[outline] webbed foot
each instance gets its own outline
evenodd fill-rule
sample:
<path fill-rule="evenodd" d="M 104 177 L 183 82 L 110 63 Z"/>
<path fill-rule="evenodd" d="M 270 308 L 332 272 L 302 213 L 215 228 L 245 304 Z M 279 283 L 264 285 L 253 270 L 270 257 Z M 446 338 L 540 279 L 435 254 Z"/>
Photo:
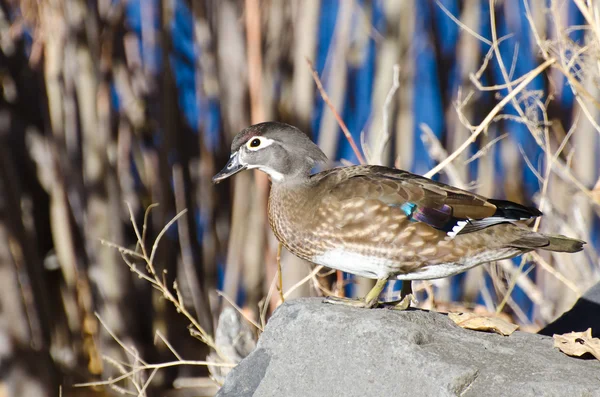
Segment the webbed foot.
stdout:
<path fill-rule="evenodd" d="M 330 296 L 324 299 L 324 303 L 343 305 L 354 307 L 365 308 L 372 308 L 378 306 L 378 298 L 386 284 L 387 278 L 385 279 L 378 279 L 375 285 L 367 294 L 364 298 L 357 299 L 337 297 L 335 296 Z"/>
<path fill-rule="evenodd" d="M 322 301 L 325 303 L 338 305 L 342 305 L 360 308 L 371 308 L 377 306 L 377 301 L 372 302 L 368 302 L 363 298 L 356 299 L 352 298 L 348 298 L 333 296 L 328 296 Z"/>
<path fill-rule="evenodd" d="M 394 301 L 386 302 L 385 301 L 384 306 L 389 309 L 402 311 L 407 310 L 411 305 L 412 302 L 415 306 L 418 302 L 415 296 L 412 291 L 412 281 L 408 280 L 404 280 L 402 286 L 400 297 L 402 299 Z"/>
<path fill-rule="evenodd" d="M 400 311 L 407 310 L 412 304 L 414 305 L 418 303 L 414 295 L 412 293 L 405 296 L 400 300 L 392 301 L 383 303 L 384 307 L 391 310 L 396 310 Z"/>

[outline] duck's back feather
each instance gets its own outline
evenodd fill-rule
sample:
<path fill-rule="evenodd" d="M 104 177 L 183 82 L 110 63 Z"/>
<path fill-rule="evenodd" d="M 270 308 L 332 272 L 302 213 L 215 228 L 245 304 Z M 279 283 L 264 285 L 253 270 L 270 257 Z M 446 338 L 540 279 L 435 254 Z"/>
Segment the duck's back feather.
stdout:
<path fill-rule="evenodd" d="M 444 231 L 452 238 L 459 234 L 471 233 L 501 223 L 527 219 L 540 216 L 541 212 L 536 209 L 505 200 L 494 200 L 404 171 L 378 166 L 356 166 L 333 169 L 314 177 L 331 188 L 323 193 L 344 201 L 353 198 L 364 200 L 373 200 L 390 207 L 400 208 L 411 221 L 424 223 L 438 230 Z M 361 211 L 358 205 L 348 207 L 345 211 Z"/>

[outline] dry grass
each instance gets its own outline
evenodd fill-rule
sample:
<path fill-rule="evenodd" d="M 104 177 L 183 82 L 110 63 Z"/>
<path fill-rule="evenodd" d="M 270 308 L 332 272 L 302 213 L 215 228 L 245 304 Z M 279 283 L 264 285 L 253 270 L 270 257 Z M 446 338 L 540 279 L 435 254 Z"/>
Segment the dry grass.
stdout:
<path fill-rule="evenodd" d="M 185 214 L 186 210 L 179 213 L 161 230 L 154 241 L 150 250 L 146 247 L 146 235 L 150 211 L 158 204 L 151 205 L 146 209 L 141 232 L 135 221 L 134 214 L 131 206 L 127 204 L 130 215 L 130 220 L 137 238 L 136 250 L 131 250 L 102 239 L 102 243 L 118 250 L 123 260 L 132 272 L 147 282 L 160 293 L 163 298 L 174 306 L 178 313 L 182 315 L 191 323 L 190 334 L 211 348 L 217 355 L 218 361 L 211 361 L 185 360 L 173 347 L 167 340 L 160 331 L 156 331 L 156 338 L 166 346 L 176 359 L 174 361 L 152 364 L 145 361 L 133 345 L 126 344 L 113 332 L 96 312 L 96 316 L 104 328 L 118 345 L 122 348 L 130 362 L 123 362 L 115 358 L 103 355 L 104 362 L 114 368 L 121 375 L 107 380 L 76 384 L 75 387 L 96 387 L 105 386 L 120 394 L 145 397 L 150 384 L 159 370 L 170 367 L 186 365 L 193 366 L 226 367 L 234 367 L 235 363 L 220 351 L 211 334 L 200 325 L 198 321 L 187 309 L 176 281 L 169 287 L 166 280 L 166 270 L 159 274 L 154 265 L 155 256 L 161 239 L 174 224 Z M 139 260 L 143 262 L 143 266 L 138 265 Z"/>

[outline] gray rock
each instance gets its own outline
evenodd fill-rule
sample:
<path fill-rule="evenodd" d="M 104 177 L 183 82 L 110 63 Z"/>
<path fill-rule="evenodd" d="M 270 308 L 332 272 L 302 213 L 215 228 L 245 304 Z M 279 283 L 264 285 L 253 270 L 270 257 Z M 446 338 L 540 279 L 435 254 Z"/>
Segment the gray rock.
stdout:
<path fill-rule="evenodd" d="M 569 358 L 554 348 L 551 337 L 518 332 L 508 337 L 462 329 L 442 314 L 417 310 L 400 312 L 383 309 L 368 310 L 322 304 L 319 298 L 305 298 L 286 302 L 274 314 L 260 338 L 256 349 L 230 373 L 217 396 L 253 397 L 268 396 L 304 397 L 315 396 L 591 396 L 600 396 L 600 361 Z"/>
<path fill-rule="evenodd" d="M 221 355 L 211 352 L 207 357 L 207 361 L 215 363 L 238 363 L 255 349 L 256 343 L 253 331 L 247 321 L 241 318 L 242 317 L 238 311 L 228 306 L 224 308 L 219 317 L 218 324 L 215 335 L 215 343 Z M 219 383 L 223 383 L 226 376 L 231 370 L 230 367 L 207 365 L 211 376 Z"/>

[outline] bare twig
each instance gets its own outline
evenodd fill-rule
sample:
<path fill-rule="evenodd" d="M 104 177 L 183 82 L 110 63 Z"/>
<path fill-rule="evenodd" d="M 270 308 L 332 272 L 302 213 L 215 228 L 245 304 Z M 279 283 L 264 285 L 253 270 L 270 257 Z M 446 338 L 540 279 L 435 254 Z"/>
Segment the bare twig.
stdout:
<path fill-rule="evenodd" d="M 421 123 L 419 126 L 422 132 L 421 138 L 426 147 L 431 158 L 439 162 L 443 161 L 448 157 L 448 153 L 428 125 Z M 459 172 L 454 165 L 454 164 L 449 163 L 445 169 L 445 171 L 451 182 L 453 184 L 460 188 L 465 189 L 466 185 L 462 180 Z"/>
<path fill-rule="evenodd" d="M 259 318 L 261 325 L 261 329 L 264 329 L 266 325 L 266 317 L 268 309 L 269 308 L 273 292 L 276 287 L 278 277 L 277 273 L 271 282 L 268 290 L 267 295 L 262 301 L 262 307 L 260 307 L 260 313 Z M 284 302 L 281 300 L 280 298 L 280 302 Z"/>
<path fill-rule="evenodd" d="M 530 267 L 527 272 L 523 272 L 524 267 L 527 262 L 526 257 L 522 257 L 519 266 L 515 272 L 511 260 L 506 260 L 500 261 L 500 265 L 511 274 L 511 280 L 509 286 L 505 292 L 502 300 L 496 308 L 496 313 L 501 313 L 510 298 L 515 286 L 519 284 L 533 302 L 539 304 L 543 301 L 539 292 L 535 293 L 531 292 L 533 288 L 532 283 L 525 284 L 523 281 L 528 280 L 525 276 L 534 268 Z M 531 288 L 526 288 L 527 286 Z"/>
<path fill-rule="evenodd" d="M 143 233 L 140 233 L 139 229 L 135 221 L 133 211 L 130 205 L 127 204 L 130 214 L 130 219 L 137 238 L 137 246 L 141 249 L 141 254 L 137 252 L 126 249 L 115 244 L 103 241 L 103 243 L 118 249 L 129 268 L 139 276 L 150 283 L 156 289 L 161 292 L 162 296 L 173 304 L 179 313 L 183 314 L 192 324 L 202 341 L 214 350 L 221 357 L 223 357 L 216 346 L 212 337 L 199 323 L 196 319 L 187 309 L 183 303 L 182 298 L 177 288 L 177 284 L 174 283 L 175 294 L 173 294 L 167 284 L 165 273 L 157 274 L 153 261 L 159 244 L 161 239 L 167 231 L 179 218 L 185 214 L 187 210 L 183 210 L 167 223 L 165 227 L 160 231 L 155 240 L 149 256 L 143 238 Z M 142 271 L 133 263 L 128 260 L 127 256 L 131 256 L 143 260 L 146 265 L 146 272 Z M 148 218 L 148 209 L 144 218 L 146 222 Z M 156 207 L 152 205 L 150 208 Z"/>
<path fill-rule="evenodd" d="M 120 347 L 127 353 L 138 360 L 143 364 L 146 365 L 147 363 L 140 358 L 139 357 L 138 353 L 132 348 L 124 344 L 108 326 L 103 320 L 98 313 L 95 313 L 95 315 L 101 324 L 104 328 Z"/>
<path fill-rule="evenodd" d="M 156 337 L 158 337 L 168 348 L 178 360 L 183 360 L 183 359 L 179 354 L 158 329 L 155 333 Z"/>
<path fill-rule="evenodd" d="M 217 289 L 217 294 L 222 297 L 235 309 L 251 324 L 261 331 L 263 331 L 263 327 L 262 327 L 247 315 L 232 299 L 223 292 L 218 290 Z"/>
<path fill-rule="evenodd" d="M 464 164 L 468 164 L 473 161 L 487 154 L 492 147 L 501 140 L 507 137 L 509 133 L 505 133 L 495 138 L 489 142 L 472 156 L 464 162 Z"/>
<path fill-rule="evenodd" d="M 318 264 L 307 276 L 300 280 L 285 292 L 284 297 L 285 298 L 287 297 L 298 288 L 308 281 L 314 278 L 321 269 L 323 269 L 323 266 L 319 265 Z M 281 300 L 278 304 L 282 304 Z"/>
<path fill-rule="evenodd" d="M 438 0 L 436 0 L 436 3 L 445 14 L 462 29 L 466 31 L 474 37 L 482 42 L 491 46 L 492 44 L 491 42 L 464 24 L 457 18 Z"/>
<path fill-rule="evenodd" d="M 323 99 L 327 104 L 330 109 L 334 115 L 344 134 L 356 156 L 360 164 L 364 164 L 365 161 L 356 144 L 351 134 L 346 125 L 338 113 L 334 106 L 330 100 L 328 95 L 324 88 L 317 72 L 314 68 L 313 63 L 306 57 L 306 61 L 311 71 L 314 80 L 318 88 Z"/>
<path fill-rule="evenodd" d="M 530 254 L 534 261 L 542 267 L 546 271 L 554 277 L 561 282 L 575 293 L 577 297 L 581 297 L 581 290 L 572 282 L 568 279 L 559 271 L 550 266 L 547 261 L 542 258 L 539 254 L 535 252 L 531 252 Z"/>
<path fill-rule="evenodd" d="M 231 367 L 229 368 L 235 367 L 236 364 L 228 363 L 224 363 L 190 360 L 177 360 L 179 361 L 174 361 L 155 364 L 146 364 L 135 368 L 118 377 L 104 381 L 91 382 L 75 384 L 74 387 L 92 387 L 113 385 L 123 380 L 128 379 L 140 372 L 150 369 L 162 369 L 177 366 L 187 365 L 192 366 L 202 366 Z"/>
<path fill-rule="evenodd" d="M 280 241 L 278 244 L 276 259 L 277 263 L 277 275 L 278 279 L 277 288 L 280 295 L 280 298 L 283 303 L 285 301 L 283 291 L 282 275 L 281 260 L 281 254 L 283 245 Z"/>

